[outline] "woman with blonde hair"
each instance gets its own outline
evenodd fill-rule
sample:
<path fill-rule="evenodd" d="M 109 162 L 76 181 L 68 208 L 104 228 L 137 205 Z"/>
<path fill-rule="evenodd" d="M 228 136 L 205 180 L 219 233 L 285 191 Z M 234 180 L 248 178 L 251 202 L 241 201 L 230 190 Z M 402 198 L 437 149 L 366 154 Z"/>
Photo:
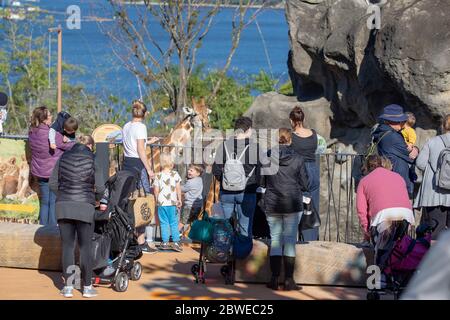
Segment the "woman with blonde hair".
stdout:
<path fill-rule="evenodd" d="M 438 187 L 435 174 L 440 165 L 439 158 L 441 151 L 445 148 L 450 147 L 450 114 L 444 117 L 442 124 L 442 135 L 437 136 L 430 139 L 425 143 L 416 160 L 416 167 L 423 171 L 423 180 L 414 202 L 414 208 L 422 208 L 422 222 L 427 223 L 431 225 L 435 225 L 435 221 L 439 222 L 433 234 L 431 239 L 436 240 L 439 234 L 450 227 L 450 190 L 446 190 Z"/>
<path fill-rule="evenodd" d="M 151 168 L 149 160 L 147 159 L 146 150 L 147 144 L 151 144 L 157 141 L 159 138 L 151 138 L 148 142 L 147 137 L 147 128 L 144 122 L 147 112 L 147 107 L 142 101 L 136 100 L 132 102 L 132 120 L 124 125 L 122 132 L 124 155 L 123 169 L 135 173 L 138 178 L 138 183 L 137 188 L 142 188 L 147 193 L 151 193 L 149 179 L 153 178 L 154 174 Z M 155 251 L 149 247 L 145 240 L 145 228 L 137 228 L 138 237 L 138 242 L 143 252 L 148 254 Z"/>

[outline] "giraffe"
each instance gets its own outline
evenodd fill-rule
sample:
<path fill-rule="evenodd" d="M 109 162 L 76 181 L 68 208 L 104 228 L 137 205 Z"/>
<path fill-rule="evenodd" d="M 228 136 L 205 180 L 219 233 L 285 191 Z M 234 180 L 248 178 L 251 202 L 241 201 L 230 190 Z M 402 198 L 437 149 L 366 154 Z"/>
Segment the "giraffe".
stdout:
<path fill-rule="evenodd" d="M 190 137 L 195 124 L 199 125 L 201 123 L 203 131 L 210 129 L 209 118 L 211 111 L 206 105 L 204 97 L 198 103 L 193 97 L 192 102 L 192 108 L 183 108 L 186 117 L 181 122 L 176 125 L 171 134 L 164 138 L 161 144 L 164 145 L 173 145 L 182 146 L 186 144 Z M 156 146 L 148 148 L 147 152 L 147 156 L 150 160 L 152 165 L 152 169 L 155 173 L 160 171 L 160 157 L 161 151 L 175 153 L 175 147 L 158 147 Z M 210 186 L 204 208 L 210 214 L 213 204 L 219 201 L 219 190 L 220 184 L 213 176 Z"/>
<path fill-rule="evenodd" d="M 207 130 L 210 128 L 209 121 L 209 115 L 211 111 L 206 105 L 204 97 L 198 102 L 192 97 L 192 108 L 184 107 L 183 110 L 186 116 L 181 122 L 177 124 L 170 134 L 162 140 L 162 145 L 170 145 L 183 146 L 188 142 L 195 125 L 201 125 L 203 130 Z M 147 149 L 147 157 L 151 163 L 152 169 L 155 173 L 160 171 L 160 157 L 161 151 L 175 153 L 175 147 L 162 147 L 154 146 Z"/>
<path fill-rule="evenodd" d="M 204 208 L 204 210 L 210 214 L 211 214 L 212 208 L 214 203 L 218 203 L 219 201 L 220 184 L 218 180 L 214 177 L 213 176 L 212 180 L 208 193 Z"/>

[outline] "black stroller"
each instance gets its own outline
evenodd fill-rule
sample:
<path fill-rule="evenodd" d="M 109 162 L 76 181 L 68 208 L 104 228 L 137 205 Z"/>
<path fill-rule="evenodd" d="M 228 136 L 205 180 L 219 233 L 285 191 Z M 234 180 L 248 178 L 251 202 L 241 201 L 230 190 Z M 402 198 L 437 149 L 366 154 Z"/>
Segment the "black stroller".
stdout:
<path fill-rule="evenodd" d="M 93 239 L 93 262 L 94 268 L 93 284 L 111 284 L 114 290 L 120 292 L 124 292 L 128 289 L 129 279 L 136 281 L 140 279 L 142 272 L 142 265 L 136 261 L 142 257 L 142 253 L 137 241 L 134 231 L 134 215 L 129 207 L 129 197 L 136 187 L 136 177 L 132 172 L 126 171 L 120 171 L 109 179 L 106 185 L 105 198 L 109 201 L 105 212 L 96 211 L 95 231 Z"/>

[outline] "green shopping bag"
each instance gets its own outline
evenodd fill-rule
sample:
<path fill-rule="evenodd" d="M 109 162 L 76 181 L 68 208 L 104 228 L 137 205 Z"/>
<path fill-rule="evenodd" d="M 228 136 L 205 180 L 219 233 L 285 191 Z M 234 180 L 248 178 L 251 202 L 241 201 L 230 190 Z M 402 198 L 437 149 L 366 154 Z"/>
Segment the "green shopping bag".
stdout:
<path fill-rule="evenodd" d="M 202 220 L 196 220 L 192 223 L 190 231 L 188 236 L 191 240 L 206 243 L 211 243 L 213 238 L 213 225 L 206 211 L 204 211 L 202 216 Z"/>

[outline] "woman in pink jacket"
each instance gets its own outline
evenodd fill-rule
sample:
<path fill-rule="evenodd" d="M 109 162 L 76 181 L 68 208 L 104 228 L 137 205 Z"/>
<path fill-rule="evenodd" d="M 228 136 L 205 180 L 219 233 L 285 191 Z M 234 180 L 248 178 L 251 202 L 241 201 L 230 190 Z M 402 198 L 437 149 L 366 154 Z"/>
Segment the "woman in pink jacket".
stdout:
<path fill-rule="evenodd" d="M 383 167 L 385 162 L 383 158 L 377 155 L 368 156 L 366 163 L 366 168 L 368 175 L 363 178 L 358 186 L 356 199 L 358 216 L 363 230 L 365 240 L 372 239 L 375 244 L 375 251 L 378 258 L 380 254 L 379 250 L 384 249 L 386 245 L 390 242 L 396 223 L 406 220 L 412 225 L 416 224 L 405 181 L 399 174 Z M 376 258 L 376 265 L 379 260 Z"/>

